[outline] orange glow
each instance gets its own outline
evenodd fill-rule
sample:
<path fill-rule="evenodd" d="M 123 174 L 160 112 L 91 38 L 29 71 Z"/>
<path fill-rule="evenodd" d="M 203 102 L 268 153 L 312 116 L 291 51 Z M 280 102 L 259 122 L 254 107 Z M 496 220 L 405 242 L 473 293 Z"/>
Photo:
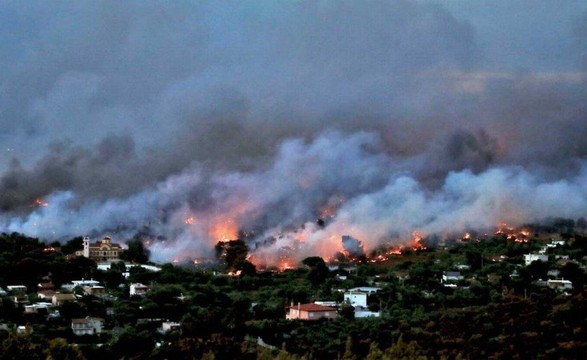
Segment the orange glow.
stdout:
<path fill-rule="evenodd" d="M 40 207 L 45 207 L 49 206 L 49 203 L 46 202 L 39 198 L 38 198 L 34 200 L 34 205 Z"/>
<path fill-rule="evenodd" d="M 217 242 L 226 242 L 232 240 L 238 239 L 238 228 L 234 221 L 230 219 L 225 220 L 219 220 L 212 224 L 208 231 L 209 236 Z"/>
<path fill-rule="evenodd" d="M 292 261 L 286 258 L 282 259 L 281 259 L 279 264 L 278 266 L 278 270 L 281 272 L 286 271 L 284 270 L 292 269 L 294 268 L 293 263 Z"/>
<path fill-rule="evenodd" d="M 320 209 L 320 218 L 325 219 L 330 218 L 334 218 L 336 214 L 336 213 L 345 200 L 343 197 L 337 197 L 335 198 L 330 201 Z"/>

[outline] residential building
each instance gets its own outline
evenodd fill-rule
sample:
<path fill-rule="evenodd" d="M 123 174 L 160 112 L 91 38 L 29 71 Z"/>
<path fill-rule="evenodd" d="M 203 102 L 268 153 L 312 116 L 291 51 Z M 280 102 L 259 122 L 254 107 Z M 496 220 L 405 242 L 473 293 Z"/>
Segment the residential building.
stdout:
<path fill-rule="evenodd" d="M 66 302 L 71 301 L 76 301 L 77 299 L 75 295 L 73 294 L 69 294 L 57 293 L 53 295 L 52 300 L 52 304 L 55 306 L 59 306 Z"/>
<path fill-rule="evenodd" d="M 26 293 L 27 291 L 27 287 L 24 285 L 8 285 L 7 288 L 8 292 L 17 293 Z"/>
<path fill-rule="evenodd" d="M 130 285 L 130 290 L 129 292 L 130 296 L 136 295 L 139 296 L 144 296 L 148 292 L 150 288 L 147 286 L 140 283 L 134 283 Z"/>
<path fill-rule="evenodd" d="M 534 261 L 537 261 L 548 262 L 548 255 L 542 254 L 526 254 L 524 255 L 525 265 L 528 266 Z"/>
<path fill-rule="evenodd" d="M 73 333 L 78 336 L 87 335 L 91 335 L 98 334 L 102 332 L 103 325 L 105 320 L 101 318 L 89 317 L 85 318 L 77 319 L 72 319 L 71 325 Z"/>
<path fill-rule="evenodd" d="M 324 318 L 333 319 L 337 317 L 337 310 L 334 308 L 311 303 L 307 304 L 300 304 L 293 306 L 289 307 L 289 313 L 285 315 L 287 320 L 316 320 Z"/>
<path fill-rule="evenodd" d="M 363 292 L 369 295 L 381 290 L 381 288 L 377 287 L 373 287 L 364 286 L 360 287 L 357 287 L 349 289 L 349 292 Z"/>
<path fill-rule="evenodd" d="M 83 292 L 88 295 L 99 296 L 97 297 L 105 295 L 105 287 L 97 285 L 92 285 L 94 286 L 83 286 Z"/>
<path fill-rule="evenodd" d="M 351 291 L 344 293 L 344 301 L 348 303 L 353 306 L 367 307 L 367 293 L 359 291 Z"/>
<path fill-rule="evenodd" d="M 162 321 L 161 327 L 159 331 L 164 333 L 167 332 L 171 331 L 180 330 L 181 326 L 181 324 L 176 322 L 164 321 L 163 323 Z"/>
<path fill-rule="evenodd" d="M 559 291 L 572 290 L 573 288 L 572 282 L 568 280 L 563 280 L 565 279 L 559 280 L 558 280 L 551 279 L 547 280 L 547 286 L 551 288 Z"/>
<path fill-rule="evenodd" d="M 464 279 L 464 277 L 460 272 L 456 271 L 447 271 L 443 273 L 441 282 L 445 284 L 448 283 L 452 283 L 460 281 Z"/>

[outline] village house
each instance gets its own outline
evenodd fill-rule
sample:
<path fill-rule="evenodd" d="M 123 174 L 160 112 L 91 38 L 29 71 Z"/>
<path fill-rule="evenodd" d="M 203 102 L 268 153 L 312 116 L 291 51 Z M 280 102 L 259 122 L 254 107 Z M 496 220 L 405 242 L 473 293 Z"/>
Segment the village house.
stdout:
<path fill-rule="evenodd" d="M 83 290 L 85 294 L 99 297 L 105 295 L 106 291 L 105 286 L 93 285 L 91 286 L 83 286 Z"/>
<path fill-rule="evenodd" d="M 344 301 L 348 303 L 353 307 L 358 306 L 363 307 L 367 307 L 367 293 L 359 291 L 351 291 L 344 293 Z"/>
<path fill-rule="evenodd" d="M 334 308 L 311 303 L 307 304 L 303 304 L 293 305 L 289 308 L 289 313 L 285 315 L 287 320 L 317 320 L 322 318 L 333 319 L 337 317 L 337 310 Z"/>
<path fill-rule="evenodd" d="M 66 284 L 62 285 L 62 288 L 66 290 L 71 291 L 78 286 L 83 289 L 85 287 L 89 287 L 98 286 L 100 285 L 99 281 L 93 280 L 94 279 L 88 280 L 83 279 L 81 280 L 75 280 L 68 284 Z"/>
<path fill-rule="evenodd" d="M 77 299 L 75 295 L 73 294 L 69 294 L 57 293 L 53 295 L 52 300 L 52 304 L 55 306 L 60 306 L 64 303 L 70 301 L 76 301 Z"/>
<path fill-rule="evenodd" d="M 39 290 L 37 293 L 37 297 L 40 299 L 44 300 L 48 300 L 52 299 L 53 295 L 57 294 L 56 293 L 56 291 L 52 290 Z"/>
<path fill-rule="evenodd" d="M 76 256 L 82 256 L 93 260 L 97 262 L 100 261 L 110 261 L 117 260 L 123 251 L 122 247 L 117 243 L 113 243 L 111 238 L 109 236 L 105 236 L 103 239 L 95 243 L 91 243 L 89 237 L 83 237 L 83 249 L 76 252 Z"/>
<path fill-rule="evenodd" d="M 444 273 L 443 271 L 441 282 L 444 284 L 451 284 L 455 283 L 464 279 L 464 277 L 460 272 L 456 271 L 445 271 Z"/>
<path fill-rule="evenodd" d="M 548 262 L 548 255 L 542 254 L 525 254 L 524 257 L 525 265 L 528 266 L 534 261 L 537 261 Z"/>
<path fill-rule="evenodd" d="M 149 291 L 149 287 L 140 283 L 134 283 L 130 285 L 129 295 L 131 296 L 135 295 L 140 296 L 145 296 L 148 291 Z"/>
<path fill-rule="evenodd" d="M 98 334 L 102 332 L 102 328 L 104 324 L 104 319 L 101 318 L 89 317 L 84 318 L 72 319 L 71 324 L 72 330 L 74 334 L 78 336 L 87 335 L 91 335 Z"/>
<path fill-rule="evenodd" d="M 171 331 L 173 331 L 180 330 L 181 326 L 181 324 L 177 322 L 163 321 L 159 330 L 160 332 L 165 333 Z"/>
<path fill-rule="evenodd" d="M 382 290 L 378 287 L 375 287 L 363 286 L 361 287 L 357 287 L 349 289 L 349 292 L 362 292 L 367 294 L 370 295 L 376 292 Z"/>
<path fill-rule="evenodd" d="M 8 292 L 17 293 L 26 293 L 27 291 L 27 287 L 23 285 L 9 285 L 7 286 L 7 290 Z"/>
<path fill-rule="evenodd" d="M 547 279 L 547 286 L 552 289 L 559 291 L 572 290 L 573 286 L 571 281 L 562 279 L 562 280 L 549 279 L 548 281 Z"/>

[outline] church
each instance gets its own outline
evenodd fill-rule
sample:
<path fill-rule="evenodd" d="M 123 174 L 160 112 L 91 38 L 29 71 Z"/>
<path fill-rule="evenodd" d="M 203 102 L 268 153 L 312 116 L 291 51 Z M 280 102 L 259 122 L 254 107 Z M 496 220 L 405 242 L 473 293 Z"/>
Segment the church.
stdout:
<path fill-rule="evenodd" d="M 90 238 L 86 236 L 83 239 L 83 250 L 76 252 L 76 255 L 81 256 L 88 258 L 97 262 L 102 262 L 114 260 L 118 260 L 123 251 L 122 247 L 117 243 L 113 243 L 111 238 L 108 236 L 104 236 L 100 241 L 93 243 L 90 242 Z"/>

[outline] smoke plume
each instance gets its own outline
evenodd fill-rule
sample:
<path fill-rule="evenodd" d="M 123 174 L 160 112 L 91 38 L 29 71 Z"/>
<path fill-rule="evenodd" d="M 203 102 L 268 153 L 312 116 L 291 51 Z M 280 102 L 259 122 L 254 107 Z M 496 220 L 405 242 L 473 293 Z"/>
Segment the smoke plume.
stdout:
<path fill-rule="evenodd" d="M 402 244 L 416 231 L 428 235 L 494 226 L 503 221 L 513 225 L 553 217 L 581 217 L 587 212 L 587 119 L 586 4 L 578 0 L 557 4 L 547 1 L 496 2 L 491 9 L 476 2 L 398 1 L 341 2 L 328 0 L 287 2 L 237 1 L 220 6 L 216 1 L 180 1 L 162 5 L 140 1 L 85 3 L 8 2 L 0 11 L 0 71 L 0 140 L 4 156 L 0 157 L 0 228 L 52 240 L 65 240 L 78 235 L 102 236 L 105 232 L 121 243 L 136 235 L 149 241 L 155 261 L 211 256 L 215 242 L 243 237 L 251 250 L 252 258 L 276 265 L 284 256 L 296 261 L 315 254 L 328 258 L 352 245 L 341 242 L 343 234 L 352 237 L 366 254 L 382 244 Z"/>

